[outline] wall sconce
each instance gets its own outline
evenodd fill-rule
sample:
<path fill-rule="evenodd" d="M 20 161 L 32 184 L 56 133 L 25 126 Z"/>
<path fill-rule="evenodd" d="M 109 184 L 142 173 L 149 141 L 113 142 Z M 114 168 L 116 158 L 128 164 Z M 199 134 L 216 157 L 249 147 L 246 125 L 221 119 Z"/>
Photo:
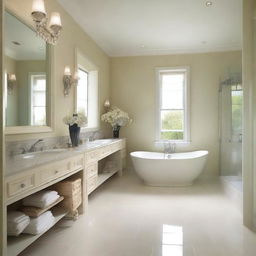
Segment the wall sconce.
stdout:
<path fill-rule="evenodd" d="M 17 81 L 16 79 L 16 75 L 14 74 L 8 74 L 7 77 L 7 86 L 8 94 L 12 94 L 14 87 L 15 86 Z"/>
<path fill-rule="evenodd" d="M 36 31 L 39 36 L 48 43 L 51 44 L 55 45 L 57 41 L 61 31 L 62 27 L 60 15 L 58 12 L 52 12 L 49 24 L 49 29 L 47 26 L 47 14 L 45 8 L 44 0 L 34 0 L 32 6 L 32 12 L 31 14 L 36 26 Z"/>
<path fill-rule="evenodd" d="M 79 79 L 78 74 L 76 71 L 73 77 L 72 76 L 71 71 L 69 66 L 66 66 L 64 70 L 63 82 L 64 88 L 64 96 L 68 96 L 69 94 L 70 89 L 72 85 L 77 86 L 78 82 Z"/>
<path fill-rule="evenodd" d="M 108 112 L 110 108 L 110 102 L 107 98 L 104 103 L 104 105 L 106 112 Z"/>

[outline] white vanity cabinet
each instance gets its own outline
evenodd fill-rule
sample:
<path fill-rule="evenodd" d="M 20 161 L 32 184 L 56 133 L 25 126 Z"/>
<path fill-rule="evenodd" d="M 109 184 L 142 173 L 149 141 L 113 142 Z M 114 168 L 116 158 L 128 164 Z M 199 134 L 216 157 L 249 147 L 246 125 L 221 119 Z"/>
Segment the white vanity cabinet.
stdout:
<path fill-rule="evenodd" d="M 73 175 L 78 176 L 82 181 L 82 205 L 77 209 L 81 215 L 86 210 L 88 199 L 88 195 L 94 191 L 98 187 L 109 178 L 118 172 L 121 176 L 125 161 L 125 139 L 119 139 L 117 140 L 112 140 L 108 143 L 100 144 L 94 147 L 87 148 L 86 145 L 74 150 L 70 150 L 70 156 L 64 159 L 56 160 L 22 171 L 10 175 L 5 178 L 5 200 L 6 206 L 11 205 L 27 196 L 53 185 Z M 19 237 L 9 237 L 8 240 L 7 254 L 12 256 L 17 255 L 42 235 L 42 234 L 36 236 L 26 235 L 22 235 Z M 100 161 L 108 161 L 109 159 L 115 163 L 115 167 L 106 173 L 101 173 L 99 170 L 99 165 Z M 67 212 L 65 209 L 59 209 L 54 215 L 57 223 L 62 218 L 66 216 Z"/>
<path fill-rule="evenodd" d="M 123 162 L 126 156 L 124 153 L 121 152 L 125 151 L 126 142 L 125 139 L 120 139 L 108 145 L 104 145 L 99 148 L 92 151 L 88 152 L 85 153 L 85 161 L 87 176 L 87 192 L 88 196 L 91 193 L 104 182 L 113 175 L 118 172 L 120 176 L 121 174 L 122 176 L 122 170 L 124 166 Z M 98 169 L 98 162 L 101 160 L 106 158 L 107 157 L 111 157 L 112 161 L 116 162 L 115 163 L 115 168 L 113 168 L 110 172 L 104 173 L 100 173 Z"/>
<path fill-rule="evenodd" d="M 5 196 L 6 200 L 6 204 L 8 205 L 42 189 L 60 181 L 84 169 L 84 155 L 80 153 L 80 155 L 63 160 L 58 161 L 40 166 L 29 170 L 23 171 L 19 173 L 11 175 L 6 177 L 5 181 L 6 187 L 6 194 Z"/>

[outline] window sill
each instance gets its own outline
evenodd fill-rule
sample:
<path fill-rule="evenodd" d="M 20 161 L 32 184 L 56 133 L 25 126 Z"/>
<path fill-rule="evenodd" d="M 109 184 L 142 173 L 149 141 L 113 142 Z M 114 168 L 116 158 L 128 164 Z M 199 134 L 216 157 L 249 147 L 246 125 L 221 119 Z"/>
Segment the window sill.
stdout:
<path fill-rule="evenodd" d="M 183 141 L 179 140 L 155 140 L 155 143 L 156 145 L 159 144 L 161 145 L 166 143 L 175 144 L 179 144 L 186 145 L 191 144 L 191 141 L 189 140 L 181 140 Z"/>

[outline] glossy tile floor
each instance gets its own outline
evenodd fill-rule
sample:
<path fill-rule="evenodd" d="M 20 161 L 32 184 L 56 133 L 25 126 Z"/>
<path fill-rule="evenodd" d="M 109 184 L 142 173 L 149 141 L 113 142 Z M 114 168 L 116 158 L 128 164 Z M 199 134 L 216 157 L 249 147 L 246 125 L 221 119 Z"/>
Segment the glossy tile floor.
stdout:
<path fill-rule="evenodd" d="M 242 218 L 240 210 L 224 195 L 220 183 L 197 183 L 191 187 L 183 188 L 167 188 L 147 187 L 141 184 L 135 175 L 131 172 L 121 177 L 115 176 L 103 185 L 90 196 L 88 216 L 82 216 L 76 222 L 64 220 L 43 236 L 36 242 L 22 253 L 22 256 L 43 256 L 47 255 L 62 256 L 229 256 L 256 256 L 256 235 L 242 226 Z"/>

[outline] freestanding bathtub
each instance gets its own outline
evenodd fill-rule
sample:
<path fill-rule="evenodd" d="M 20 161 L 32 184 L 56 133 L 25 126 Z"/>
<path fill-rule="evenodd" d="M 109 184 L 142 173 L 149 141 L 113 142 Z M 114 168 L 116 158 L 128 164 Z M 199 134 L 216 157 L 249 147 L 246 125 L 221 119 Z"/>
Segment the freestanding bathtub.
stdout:
<path fill-rule="evenodd" d="M 192 152 L 167 154 L 154 152 L 149 152 L 139 151 L 130 153 L 135 170 L 139 177 L 143 180 L 145 184 L 152 186 L 185 186 L 192 185 L 194 180 L 201 174 L 205 165 L 207 159 L 208 151 L 201 150 L 203 151 L 196 151 Z"/>

